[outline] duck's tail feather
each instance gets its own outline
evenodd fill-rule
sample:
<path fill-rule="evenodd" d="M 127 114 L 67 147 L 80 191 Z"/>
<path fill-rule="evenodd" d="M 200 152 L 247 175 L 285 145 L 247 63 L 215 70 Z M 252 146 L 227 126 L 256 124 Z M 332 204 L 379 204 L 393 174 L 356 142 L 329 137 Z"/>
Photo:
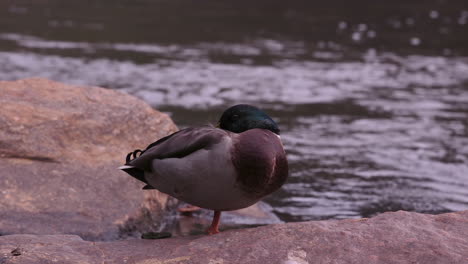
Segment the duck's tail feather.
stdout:
<path fill-rule="evenodd" d="M 129 165 L 123 165 L 125 166 L 121 166 L 118 168 L 124 171 L 133 177 L 147 184 L 148 184 L 144 176 L 144 171 L 136 167 Z"/>

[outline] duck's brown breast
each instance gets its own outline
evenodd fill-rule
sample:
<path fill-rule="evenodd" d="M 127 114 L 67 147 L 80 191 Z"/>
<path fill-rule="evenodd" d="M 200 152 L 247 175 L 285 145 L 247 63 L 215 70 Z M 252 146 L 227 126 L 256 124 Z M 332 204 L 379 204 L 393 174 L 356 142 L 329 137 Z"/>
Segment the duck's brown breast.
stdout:
<path fill-rule="evenodd" d="M 235 139 L 234 146 L 232 150 L 232 161 L 237 173 L 237 181 L 242 189 L 247 193 L 258 197 L 262 197 L 276 190 L 284 184 L 288 175 L 288 164 L 283 146 L 278 136 L 269 130 L 261 129 L 252 129 L 242 133 Z"/>

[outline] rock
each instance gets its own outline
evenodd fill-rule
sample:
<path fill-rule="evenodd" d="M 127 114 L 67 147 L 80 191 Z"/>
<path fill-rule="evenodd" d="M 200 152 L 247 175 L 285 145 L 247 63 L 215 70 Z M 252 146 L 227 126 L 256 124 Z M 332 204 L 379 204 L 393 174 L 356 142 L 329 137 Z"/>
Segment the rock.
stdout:
<path fill-rule="evenodd" d="M 131 96 L 111 90 L 94 87 L 83 87 L 67 85 L 43 79 L 28 79 L 12 82 L 0 82 L 0 222 L 0 234 L 75 234 L 87 240 L 104 240 L 115 239 L 144 226 L 154 226 L 153 220 L 157 220 L 168 203 L 168 197 L 156 191 L 141 191 L 142 184 L 116 168 L 124 163 L 124 156 L 131 150 L 144 147 L 157 139 L 178 130 L 168 116 L 154 110 L 145 103 Z M 64 241 L 73 236 L 63 236 Z"/>
<path fill-rule="evenodd" d="M 401 211 L 382 214 L 370 219 L 335 220 L 297 223 L 278 224 L 247 229 L 230 230 L 211 236 L 207 235 L 156 240 L 131 239 L 109 242 L 93 242 L 85 241 L 76 236 L 64 235 L 43 236 L 37 235 L 16 235 L 0 236 L 0 263 L 115 263 L 136 263 L 140 264 L 161 263 L 279 263 L 290 264 L 321 263 L 468 263 L 468 211 L 438 215 L 429 215 Z M 15 257 L 12 252 L 17 249 L 22 254 Z"/>

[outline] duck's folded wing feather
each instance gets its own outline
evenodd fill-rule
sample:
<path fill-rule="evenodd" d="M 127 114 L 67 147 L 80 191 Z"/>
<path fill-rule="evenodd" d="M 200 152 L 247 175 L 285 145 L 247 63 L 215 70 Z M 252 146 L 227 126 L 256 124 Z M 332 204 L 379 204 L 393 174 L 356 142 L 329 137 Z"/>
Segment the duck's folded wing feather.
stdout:
<path fill-rule="evenodd" d="M 151 164 L 154 159 L 179 158 L 182 158 L 202 149 L 208 150 L 221 141 L 227 134 L 225 131 L 209 126 L 203 126 L 205 127 L 190 128 L 184 129 L 150 144 L 146 150 L 138 157 L 128 162 L 127 165 L 146 171 L 151 171 Z"/>

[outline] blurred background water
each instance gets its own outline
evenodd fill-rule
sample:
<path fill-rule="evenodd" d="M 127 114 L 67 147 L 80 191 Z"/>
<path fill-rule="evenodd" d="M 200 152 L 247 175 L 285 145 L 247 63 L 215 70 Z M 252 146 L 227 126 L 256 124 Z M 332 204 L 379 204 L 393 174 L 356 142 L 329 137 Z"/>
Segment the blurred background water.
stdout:
<path fill-rule="evenodd" d="M 275 214 L 285 221 L 338 218 L 368 217 L 384 211 L 406 210 L 429 213 L 436 213 L 468 209 L 468 3 L 464 0 L 391 1 L 373 0 L 282 1 L 278 0 L 237 1 L 231 0 L 116 0 L 112 1 L 42 0 L 2 0 L 0 4 L 0 80 L 9 80 L 38 76 L 68 83 L 101 86 L 126 92 L 141 98 L 156 108 L 170 114 L 180 128 L 216 122 L 223 109 L 235 103 L 250 103 L 265 109 L 280 125 L 291 168 L 290 178 L 284 188 L 266 199 Z"/>

